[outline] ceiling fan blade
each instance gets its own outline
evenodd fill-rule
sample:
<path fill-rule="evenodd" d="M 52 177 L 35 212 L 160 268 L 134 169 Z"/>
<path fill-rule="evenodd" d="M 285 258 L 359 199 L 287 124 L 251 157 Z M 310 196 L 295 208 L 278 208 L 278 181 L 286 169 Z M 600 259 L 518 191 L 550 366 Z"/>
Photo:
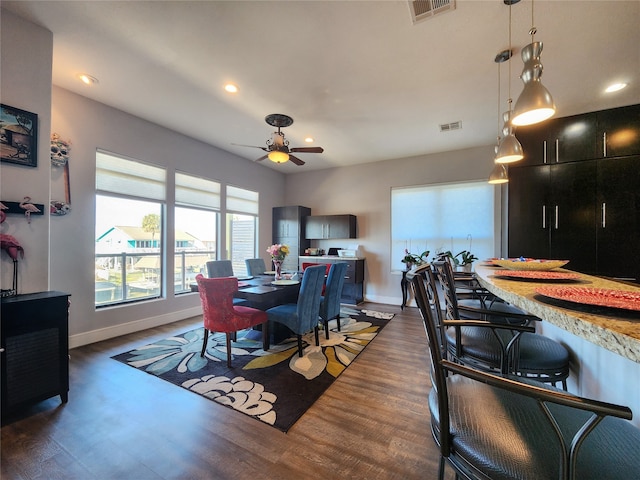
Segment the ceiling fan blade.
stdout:
<path fill-rule="evenodd" d="M 269 155 L 265 155 L 255 160 L 255 162 L 261 161 L 269 157 L 267 156 Z"/>
<path fill-rule="evenodd" d="M 306 163 L 302 160 L 290 154 L 289 156 L 289 160 L 293 162 L 295 164 L 299 166 L 301 166 L 305 164 Z"/>
<path fill-rule="evenodd" d="M 258 146 L 250 145 L 239 144 L 231 143 L 231 145 L 238 146 L 254 148 L 256 148 L 260 149 L 264 151 L 268 151 L 267 148 Z"/>
<path fill-rule="evenodd" d="M 321 153 L 324 151 L 322 147 L 300 147 L 296 148 L 290 148 L 289 151 L 292 152 L 313 153 Z"/>

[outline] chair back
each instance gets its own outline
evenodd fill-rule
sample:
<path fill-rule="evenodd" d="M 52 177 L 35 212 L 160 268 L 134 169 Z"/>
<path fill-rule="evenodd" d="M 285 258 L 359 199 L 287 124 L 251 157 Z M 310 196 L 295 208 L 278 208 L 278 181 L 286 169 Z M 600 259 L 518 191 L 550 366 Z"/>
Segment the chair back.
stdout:
<path fill-rule="evenodd" d="M 428 341 L 431 361 L 431 376 L 432 388 L 436 395 L 438 410 L 437 429 L 432 428 L 443 457 L 448 457 L 450 453 L 449 416 L 449 410 L 446 375 L 441 363 L 447 348 L 446 340 L 442 331 L 442 323 L 437 319 L 441 318 L 440 307 L 434 273 L 429 269 L 425 269 L 422 274 L 415 274 L 407 275 L 413 290 L 416 303 L 422 317 Z"/>
<path fill-rule="evenodd" d="M 324 298 L 321 304 L 320 315 L 322 319 L 331 319 L 336 317 L 340 312 L 340 302 L 345 279 L 345 275 L 349 264 L 345 262 L 338 262 L 331 265 L 326 281 L 326 287 L 324 293 Z"/>
<path fill-rule="evenodd" d="M 206 262 L 207 272 L 208 277 L 211 278 L 230 277 L 234 276 L 233 268 L 231 260 L 218 260 L 214 261 L 210 261 Z"/>
<path fill-rule="evenodd" d="M 233 308 L 233 295 L 238 289 L 238 280 L 234 277 L 207 278 L 199 273 L 196 277 L 203 310 L 204 327 L 210 331 L 223 332 L 234 332 L 238 330 L 235 325 L 234 318 L 236 313 Z"/>
<path fill-rule="evenodd" d="M 260 258 L 254 258 L 250 259 L 245 259 L 245 263 L 247 270 L 247 274 L 250 276 L 255 276 L 264 274 L 266 271 L 266 265 L 264 259 Z"/>
<path fill-rule="evenodd" d="M 299 331 L 305 332 L 317 328 L 319 317 L 319 312 L 322 288 L 324 284 L 326 270 L 324 265 L 319 265 L 307 268 L 304 272 L 300 288 L 297 305 L 297 314 L 300 327 Z"/>
<path fill-rule="evenodd" d="M 443 290 L 444 298 L 445 302 L 446 318 L 451 319 L 460 319 L 460 313 L 458 309 L 458 305 L 454 280 L 453 270 L 449 261 L 445 260 L 440 260 L 432 262 Z"/>

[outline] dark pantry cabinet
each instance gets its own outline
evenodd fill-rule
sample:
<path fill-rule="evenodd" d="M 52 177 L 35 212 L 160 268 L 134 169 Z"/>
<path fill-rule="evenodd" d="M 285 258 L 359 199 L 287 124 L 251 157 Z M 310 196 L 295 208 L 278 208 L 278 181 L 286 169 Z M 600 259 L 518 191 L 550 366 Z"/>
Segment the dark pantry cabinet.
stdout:
<path fill-rule="evenodd" d="M 588 132 L 582 145 L 579 140 L 560 152 L 566 152 L 556 157 L 557 145 L 562 143 L 554 141 L 552 160 L 539 153 L 534 160 L 509 168 L 508 255 L 514 257 L 569 259 L 568 268 L 587 273 L 640 281 L 640 168 L 640 105 L 620 108 L 559 119 L 545 127 L 544 123 L 534 129 L 539 138 L 558 138 L 558 125 L 572 125 L 574 132 Z M 524 143 L 525 155 L 532 146 Z"/>
<path fill-rule="evenodd" d="M 69 386 L 68 337 L 68 321 L 69 295 L 61 292 L 49 291 L 2 298 L 1 309 L 1 373 L 2 417 L 26 406 L 60 394 L 63 403 L 67 403 Z"/>
<path fill-rule="evenodd" d="M 284 206 L 280 207 L 274 207 L 272 213 L 272 239 L 274 244 L 284 244 L 288 245 L 290 249 L 290 253 L 285 259 L 283 263 L 283 270 L 293 271 L 297 271 L 299 267 L 298 263 L 299 255 L 304 254 L 305 250 L 310 247 L 310 241 L 306 239 L 304 235 L 305 229 L 305 218 L 310 215 L 312 209 L 302 206 Z"/>

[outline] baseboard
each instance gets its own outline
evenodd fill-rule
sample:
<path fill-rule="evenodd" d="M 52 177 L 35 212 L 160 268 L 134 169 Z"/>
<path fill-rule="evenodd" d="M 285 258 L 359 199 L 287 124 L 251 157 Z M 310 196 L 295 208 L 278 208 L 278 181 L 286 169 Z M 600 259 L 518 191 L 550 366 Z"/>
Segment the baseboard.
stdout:
<path fill-rule="evenodd" d="M 171 323 L 181 320 L 197 316 L 202 314 L 202 308 L 199 304 L 198 306 L 183 310 L 142 319 L 127 323 L 85 332 L 75 335 L 69 336 L 69 347 L 70 349 L 128 334 Z"/>

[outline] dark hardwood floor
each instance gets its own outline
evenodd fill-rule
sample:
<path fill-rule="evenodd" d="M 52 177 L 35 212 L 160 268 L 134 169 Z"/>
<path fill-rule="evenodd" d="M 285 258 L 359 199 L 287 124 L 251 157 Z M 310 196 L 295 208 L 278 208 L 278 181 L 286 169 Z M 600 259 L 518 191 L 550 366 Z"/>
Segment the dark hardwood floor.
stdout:
<path fill-rule="evenodd" d="M 59 396 L 42 402 L 18 418 L 8 420 L 1 430 L 1 478 L 5 480 L 40 479 L 116 479 L 120 480 L 171 479 L 428 479 L 437 478 L 438 452 L 430 433 L 427 397 L 430 388 L 426 337 L 417 309 L 368 303 L 368 308 L 397 314 L 390 323 L 356 360 L 286 434 L 230 409 L 111 359 L 113 355 L 201 324 L 199 317 L 101 342 L 71 350 L 69 404 L 61 405 Z"/>

